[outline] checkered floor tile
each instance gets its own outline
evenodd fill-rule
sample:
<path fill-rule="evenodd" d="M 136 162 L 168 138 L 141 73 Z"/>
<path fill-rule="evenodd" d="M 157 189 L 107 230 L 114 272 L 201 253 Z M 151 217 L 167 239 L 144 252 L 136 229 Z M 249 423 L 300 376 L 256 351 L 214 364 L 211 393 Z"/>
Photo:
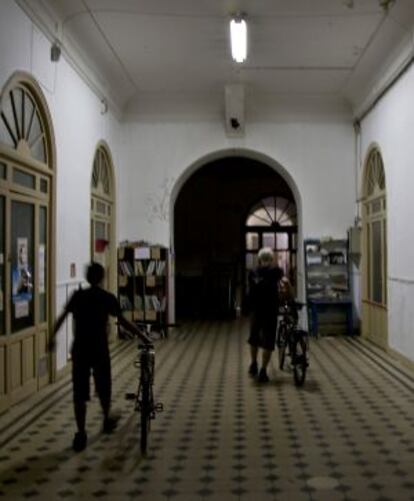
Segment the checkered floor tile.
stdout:
<path fill-rule="evenodd" d="M 133 409 L 133 403 L 124 399 L 125 392 L 135 390 L 137 371 L 133 364 L 136 353 L 135 342 L 121 342 L 115 347 L 113 357 L 114 409 L 121 417 L 117 430 L 111 435 L 101 434 L 102 420 L 96 397 L 88 406 L 88 448 L 78 455 L 71 450 L 74 424 L 69 380 L 60 382 L 42 398 L 38 396 L 29 413 L 14 409 L 13 424 L 7 414 L 0 417 L 0 499 L 38 499 L 63 500 L 70 499 L 227 500 L 359 501 L 414 500 L 414 375 L 392 358 L 364 341 L 342 337 L 326 337 L 311 341 L 310 365 L 304 388 L 295 388 L 292 371 L 278 371 L 276 356 L 272 361 L 269 383 L 259 384 L 247 375 L 249 360 L 247 343 L 248 323 L 244 318 L 233 322 L 211 323 L 194 322 L 183 326 L 156 344 L 156 399 L 164 404 L 164 409 L 152 423 L 148 456 L 142 457 L 139 451 L 138 416 Z"/>

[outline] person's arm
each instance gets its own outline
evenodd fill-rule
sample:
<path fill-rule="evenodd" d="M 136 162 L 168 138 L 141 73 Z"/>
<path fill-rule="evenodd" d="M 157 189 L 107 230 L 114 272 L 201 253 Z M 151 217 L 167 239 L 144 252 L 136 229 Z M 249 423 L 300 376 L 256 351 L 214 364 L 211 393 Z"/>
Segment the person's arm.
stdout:
<path fill-rule="evenodd" d="M 293 301 L 294 299 L 294 293 L 293 288 L 289 281 L 287 277 L 283 276 L 280 281 L 280 283 L 282 294 L 285 300 L 289 301 Z"/>
<path fill-rule="evenodd" d="M 48 343 L 48 347 L 49 351 L 53 351 L 55 348 L 56 336 L 58 332 L 63 324 L 68 314 L 73 312 L 75 304 L 77 300 L 77 292 L 74 292 L 65 306 L 62 312 L 57 319 L 55 323 Z"/>
<path fill-rule="evenodd" d="M 152 344 L 152 342 L 149 337 L 142 333 L 142 331 L 136 327 L 133 323 L 127 320 L 123 315 L 121 311 L 120 310 L 118 317 L 119 324 L 126 330 L 139 337 L 144 343 L 148 344 Z"/>
<path fill-rule="evenodd" d="M 59 316 L 55 324 L 49 340 L 48 347 L 49 351 L 54 351 L 56 342 L 55 338 L 57 333 L 61 327 L 66 318 L 68 314 L 69 313 L 67 309 L 65 308 L 61 314 Z"/>

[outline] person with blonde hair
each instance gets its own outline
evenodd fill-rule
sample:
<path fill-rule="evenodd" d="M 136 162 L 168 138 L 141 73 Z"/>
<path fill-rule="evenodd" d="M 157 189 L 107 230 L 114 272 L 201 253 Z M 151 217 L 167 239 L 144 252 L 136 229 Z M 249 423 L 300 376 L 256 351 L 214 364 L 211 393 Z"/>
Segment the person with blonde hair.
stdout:
<path fill-rule="evenodd" d="M 258 257 L 258 267 L 249 273 L 249 295 L 251 311 L 251 316 L 250 335 L 248 341 L 250 347 L 251 363 L 249 369 L 249 374 L 254 377 L 258 376 L 258 382 L 268 382 L 269 378 L 267 374 L 267 369 L 275 344 L 279 303 L 279 283 L 283 277 L 283 270 L 276 265 L 274 252 L 270 247 L 265 247 L 259 250 Z M 259 349 L 262 349 L 262 358 L 260 372 L 258 365 L 258 355 Z"/>

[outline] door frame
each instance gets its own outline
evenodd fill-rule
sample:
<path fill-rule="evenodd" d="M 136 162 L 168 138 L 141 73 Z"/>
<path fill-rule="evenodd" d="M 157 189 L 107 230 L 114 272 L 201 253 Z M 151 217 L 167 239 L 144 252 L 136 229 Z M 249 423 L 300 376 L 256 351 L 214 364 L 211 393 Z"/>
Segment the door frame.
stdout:
<path fill-rule="evenodd" d="M 387 304 L 388 300 L 387 261 L 387 216 L 385 171 L 381 153 L 378 145 L 372 145 L 368 151 L 364 166 L 362 182 L 362 272 L 361 276 L 362 308 L 362 335 L 366 337 L 384 349 L 389 349 L 388 332 L 388 309 Z M 372 255 L 373 251 L 371 233 L 373 223 L 381 223 L 381 254 L 382 258 L 381 265 L 382 282 L 381 287 L 381 302 L 375 301 L 372 297 L 373 260 Z M 378 180 L 371 188 L 370 183 L 370 175 Z M 373 211 L 374 206 L 379 206 L 379 210 Z"/>
<path fill-rule="evenodd" d="M 1 365 L 4 361 L 4 392 L 0 391 L 0 412 L 7 409 L 13 404 L 23 399 L 55 379 L 55 357 L 48 354 L 47 347 L 48 339 L 55 313 L 55 242 L 56 206 L 55 199 L 56 187 L 55 162 L 56 156 L 55 139 L 51 117 L 46 100 L 38 83 L 29 73 L 19 71 L 12 75 L 0 91 L 0 111 L 12 90 L 19 88 L 30 97 L 36 110 L 44 140 L 45 162 L 40 161 L 32 156 L 24 138 L 20 138 L 14 148 L 6 143 L 0 143 L 0 158 L 7 166 L 8 171 L 7 178 L 0 181 L 0 195 L 5 196 L 5 227 L 4 292 L 5 334 L 0 336 Z M 33 282 L 35 289 L 33 293 L 34 311 L 34 325 L 15 333 L 11 332 L 12 299 L 11 294 L 11 216 L 12 200 L 34 204 L 34 275 Z M 31 381 L 12 391 L 11 383 L 12 359 L 11 346 L 16 343 L 22 343 L 33 335 L 32 360 L 34 377 Z M 39 250 L 36 246 L 39 242 L 39 215 L 41 206 L 47 207 L 46 295 L 46 322 L 39 322 L 39 264 L 38 260 Z M 14 167 L 35 176 L 35 189 L 27 189 L 12 182 L 12 171 Z M 40 179 L 46 180 L 47 193 L 43 195 Z M 23 375 L 24 357 L 21 353 L 21 370 Z M 46 367 L 46 373 L 39 369 Z"/>

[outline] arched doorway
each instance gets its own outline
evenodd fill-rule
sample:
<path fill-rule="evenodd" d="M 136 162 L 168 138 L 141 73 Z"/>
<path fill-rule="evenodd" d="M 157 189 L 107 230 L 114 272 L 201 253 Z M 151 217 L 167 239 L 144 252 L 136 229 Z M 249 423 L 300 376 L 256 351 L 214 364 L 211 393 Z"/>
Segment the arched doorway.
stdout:
<path fill-rule="evenodd" d="M 110 153 L 108 147 L 103 143 L 99 143 L 94 157 L 91 182 L 91 260 L 100 263 L 105 269 L 105 278 L 104 287 L 112 292 L 115 292 L 116 271 L 115 262 L 116 258 L 115 254 L 114 201 L 114 184 L 113 167 Z"/>
<path fill-rule="evenodd" d="M 363 229 L 363 241 L 362 264 L 363 268 L 362 279 L 362 334 L 384 348 L 388 347 L 387 274 L 387 240 L 386 217 L 386 196 L 385 173 L 382 158 L 378 148 L 373 148 L 368 155 L 366 163 L 363 184 L 363 217 L 362 221 Z"/>
<path fill-rule="evenodd" d="M 246 258 L 246 219 L 251 209 L 259 200 L 268 197 L 270 193 L 286 200 L 294 200 L 292 192 L 286 180 L 271 167 L 262 161 L 234 155 L 208 161 L 201 165 L 188 176 L 177 195 L 174 206 L 175 293 L 177 318 L 222 318 L 234 315 L 237 306 L 242 305 L 243 299 Z"/>
<path fill-rule="evenodd" d="M 53 234 L 54 166 L 55 160 L 53 130 L 46 102 L 38 85 L 29 75 L 18 73 L 11 78 L 2 91 L 0 102 L 0 366 L 5 369 L 0 372 L 0 410 L 24 398 L 49 382 L 52 369 L 47 349 L 49 327 L 53 313 L 54 285 L 53 254 Z"/>

